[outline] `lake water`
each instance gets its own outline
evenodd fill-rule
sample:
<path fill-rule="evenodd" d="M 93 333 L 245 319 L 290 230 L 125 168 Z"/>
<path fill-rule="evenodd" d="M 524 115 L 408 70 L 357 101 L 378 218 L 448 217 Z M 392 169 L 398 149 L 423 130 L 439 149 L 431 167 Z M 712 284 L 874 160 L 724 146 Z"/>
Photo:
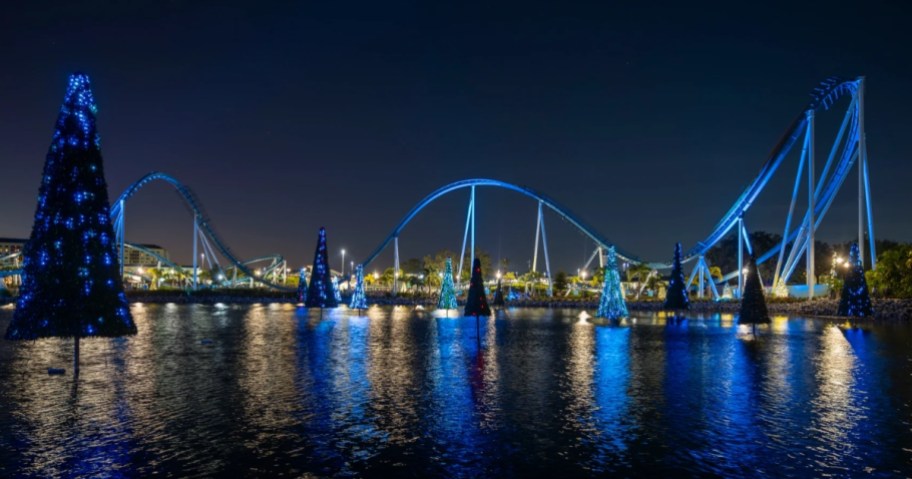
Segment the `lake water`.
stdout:
<path fill-rule="evenodd" d="M 71 373 L 72 341 L 50 339 L 32 342 L 0 341 L 0 477 L 147 476 L 154 473 L 184 477 L 406 476 L 491 477 L 646 475 L 720 477 L 838 476 L 891 477 L 912 475 L 912 324 L 864 325 L 859 329 L 817 320 L 777 318 L 755 335 L 726 315 L 670 323 L 660 316 L 644 315 L 613 325 L 581 317 L 578 310 L 510 309 L 481 320 L 478 335 L 474 318 L 445 318 L 409 307 L 371 308 L 364 317 L 343 309 L 320 314 L 290 305 L 132 305 L 140 334 L 128 339 L 84 339 L 81 378 L 74 388 Z M 0 308 L 0 332 L 5 331 L 13 310 Z M 66 376 L 47 376 L 48 366 L 68 368 Z"/>

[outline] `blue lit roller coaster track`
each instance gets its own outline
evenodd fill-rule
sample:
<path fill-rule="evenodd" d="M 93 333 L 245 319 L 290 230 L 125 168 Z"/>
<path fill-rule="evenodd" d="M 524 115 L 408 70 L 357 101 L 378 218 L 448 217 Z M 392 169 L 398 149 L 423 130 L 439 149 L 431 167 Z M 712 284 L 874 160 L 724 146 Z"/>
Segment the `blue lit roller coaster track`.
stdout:
<path fill-rule="evenodd" d="M 704 240 L 697 243 L 685 256 L 688 261 L 704 254 L 728 233 L 748 210 L 767 184 L 807 127 L 807 111 L 828 110 L 844 94 L 853 94 L 853 102 L 834 145 L 842 144 L 837 163 L 831 176 L 826 180 L 830 161 L 825 168 L 816 187 L 817 194 L 815 204 L 815 224 L 819 224 L 835 198 L 837 191 L 844 182 L 857 158 L 859 135 L 858 122 L 858 112 L 852 108 L 857 100 L 854 96 L 857 91 L 860 80 L 849 80 L 838 78 L 831 78 L 822 84 L 813 94 L 814 98 L 792 123 L 770 154 L 766 162 L 755 179 L 745 190 L 708 236 Z M 782 242 L 767 252 L 758 255 L 757 262 L 762 263 L 777 254 L 781 248 L 795 240 L 799 234 L 800 226 L 796 226 L 793 230 L 789 231 Z M 841 142 L 849 120 L 852 124 L 848 129 L 849 134 L 845 142 Z M 830 156 L 830 160 L 838 151 L 834 148 Z"/>
<path fill-rule="evenodd" d="M 501 188 L 519 193 L 537 200 L 555 212 L 562 218 L 569 222 L 599 245 L 606 248 L 613 245 L 608 239 L 577 216 L 549 197 L 530 188 L 498 180 L 479 178 L 458 181 L 441 187 L 427 196 L 411 209 L 386 238 L 361 264 L 365 267 L 371 263 L 401 232 L 410 221 L 424 208 L 439 198 L 456 190 L 478 186 L 485 186 Z M 636 263 L 642 263 L 637 257 L 618 250 L 617 255 L 627 262 Z"/>
<path fill-rule="evenodd" d="M 838 150 L 834 148 L 815 188 L 817 192 L 815 204 L 815 225 L 819 223 L 833 201 L 838 190 L 848 175 L 857 155 L 859 137 L 858 112 L 851 110 L 857 100 L 855 96 L 862 79 L 850 80 L 839 78 L 829 78 L 812 94 L 813 99 L 795 119 L 775 146 L 757 176 L 743 192 L 706 238 L 688 251 L 684 261 L 690 261 L 704 254 L 730 232 L 738 223 L 767 185 L 808 125 L 807 112 L 813 110 L 829 109 L 844 94 L 853 94 L 853 102 L 834 145 L 842 145 L 833 174 L 827 177 L 831 161 Z M 606 237 L 549 197 L 530 188 L 492 179 L 467 179 L 443 186 L 425 197 L 408 212 L 399 223 L 361 265 L 367 266 L 398 236 L 409 222 L 424 208 L 437 199 L 456 190 L 476 186 L 492 186 L 514 191 L 538 200 L 568 221 L 602 247 L 613 246 Z M 798 237 L 801 228 L 797 226 L 787 233 L 782 243 L 758 256 L 758 264 L 766 261 Z M 618 256 L 630 263 L 645 263 L 635 256 L 618 250 Z M 653 268 L 668 268 L 670 263 L 648 263 Z M 844 142 L 841 141 L 850 121 L 849 133 Z"/>
<path fill-rule="evenodd" d="M 256 282 L 279 290 L 292 291 L 293 289 L 272 282 L 265 278 L 269 274 L 257 275 L 248 268 L 247 264 L 264 259 L 262 257 L 247 261 L 240 260 L 232 251 L 217 233 L 198 198 L 191 189 L 170 175 L 160 172 L 150 172 L 129 186 L 113 203 L 111 209 L 111 217 L 113 222 L 117 223 L 123 221 L 123 208 L 127 200 L 148 183 L 155 181 L 163 181 L 171 185 L 182 198 L 204 234 L 210 239 L 220 254 L 225 258 L 239 271 Z M 278 255 L 271 255 L 270 258 L 282 258 Z"/>

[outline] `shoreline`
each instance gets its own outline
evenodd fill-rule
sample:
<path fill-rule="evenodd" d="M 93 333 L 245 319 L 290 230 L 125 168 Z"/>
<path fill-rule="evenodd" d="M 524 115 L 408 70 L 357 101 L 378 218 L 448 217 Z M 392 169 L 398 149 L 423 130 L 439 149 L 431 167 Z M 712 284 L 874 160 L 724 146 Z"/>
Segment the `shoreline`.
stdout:
<path fill-rule="evenodd" d="M 838 299 L 817 299 L 809 302 L 801 300 L 781 301 L 769 301 L 767 305 L 770 315 L 780 315 L 810 317 L 833 320 L 840 319 L 912 322 L 912 299 L 872 299 L 875 315 L 869 318 L 851 318 L 834 316 L 838 306 Z M 201 304 L 205 305 L 222 304 L 298 304 L 293 294 L 281 293 L 249 294 L 248 290 L 240 294 L 227 294 L 207 292 L 200 294 L 190 294 L 179 290 L 159 293 L 145 292 L 138 294 L 127 294 L 129 302 L 134 303 L 167 304 Z M 508 302 L 506 308 L 520 307 L 562 309 L 597 309 L 599 302 L 591 300 L 541 300 L 523 300 Z M 729 301 L 692 300 L 688 312 L 696 314 L 738 314 L 740 307 L 740 301 Z M 436 299 L 428 296 L 410 297 L 368 296 L 368 305 L 391 306 L 416 306 L 435 307 Z M 662 301 L 630 301 L 626 305 L 631 312 L 663 312 Z M 15 304 L 14 298 L 3 298 L 0 305 Z M 342 305 L 347 303 L 347 297 L 343 297 Z"/>

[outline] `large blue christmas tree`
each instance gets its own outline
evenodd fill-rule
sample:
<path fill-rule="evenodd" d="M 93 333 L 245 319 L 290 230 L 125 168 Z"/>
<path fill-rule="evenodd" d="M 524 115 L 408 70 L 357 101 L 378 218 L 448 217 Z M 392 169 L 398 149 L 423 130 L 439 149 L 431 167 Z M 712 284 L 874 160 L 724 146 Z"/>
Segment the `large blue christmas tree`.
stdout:
<path fill-rule="evenodd" d="M 443 275 L 440 293 L 437 307 L 444 310 L 455 309 L 458 307 L 452 269 L 452 263 L 450 258 L 447 258 L 445 264 L 445 270 Z"/>
<path fill-rule="evenodd" d="M 23 250 L 23 282 L 14 316 L 6 332 L 6 339 L 34 339 L 44 337 L 75 337 L 74 374 L 78 374 L 79 338 L 94 336 L 112 337 L 136 334 L 136 328 L 129 311 L 120 276 L 115 236 L 110 219 L 109 202 L 98 135 L 95 123 L 96 107 L 87 75 L 77 73 L 71 76 L 49 151 L 46 157 L 33 228 L 30 237 Z"/>
<path fill-rule="evenodd" d="M 858 244 L 854 243 L 851 248 L 849 261 L 851 268 L 845 279 L 836 316 L 863 317 L 871 317 L 874 313 L 873 308 L 865 278 L 862 261 L 859 250 Z"/>
<path fill-rule="evenodd" d="M 674 253 L 673 266 L 664 304 L 664 310 L 669 311 L 676 311 L 687 310 L 689 307 L 689 301 L 683 272 L 681 263 L 682 259 L 682 248 L 680 243 L 676 243 Z"/>
<path fill-rule="evenodd" d="M 617 267 L 616 254 L 614 246 L 608 248 L 604 285 L 602 294 L 596 316 L 609 319 L 620 319 L 629 315 L 621 288 L 620 276 Z"/>
<path fill-rule="evenodd" d="M 338 306 L 332 281 L 330 270 L 328 263 L 328 257 L 325 227 L 320 227 L 317 246 L 315 252 L 308 291 L 305 303 L 305 307 L 334 308 Z"/>
<path fill-rule="evenodd" d="M 363 265 L 357 265 L 355 270 L 356 282 L 353 294 L 352 295 L 349 307 L 352 309 L 362 310 L 360 309 L 367 309 L 368 306 L 365 291 Z"/>

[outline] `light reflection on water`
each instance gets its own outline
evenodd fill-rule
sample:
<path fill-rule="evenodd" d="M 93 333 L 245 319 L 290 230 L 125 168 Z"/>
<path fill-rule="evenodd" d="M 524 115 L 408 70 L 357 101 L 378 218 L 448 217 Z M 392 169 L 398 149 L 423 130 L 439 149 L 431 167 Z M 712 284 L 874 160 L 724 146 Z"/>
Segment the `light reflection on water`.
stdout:
<path fill-rule="evenodd" d="M 82 378 L 74 388 L 70 376 L 48 377 L 47 366 L 69 366 L 72 344 L 68 339 L 0 343 L 0 477 L 143 476 L 156 472 L 182 476 L 385 476 L 406 474 L 421 476 L 663 475 L 738 476 L 909 475 L 912 470 L 912 326 L 880 325 L 851 328 L 813 320 L 777 318 L 755 336 L 728 314 L 675 322 L 662 316 L 641 316 L 618 323 L 602 322 L 571 310 L 509 309 L 478 321 L 404 307 L 367 309 L 361 316 L 344 309 L 320 313 L 288 305 L 132 305 L 140 333 L 135 338 L 83 341 Z M 5 329 L 12 311 L 0 309 L 0 329 Z"/>

